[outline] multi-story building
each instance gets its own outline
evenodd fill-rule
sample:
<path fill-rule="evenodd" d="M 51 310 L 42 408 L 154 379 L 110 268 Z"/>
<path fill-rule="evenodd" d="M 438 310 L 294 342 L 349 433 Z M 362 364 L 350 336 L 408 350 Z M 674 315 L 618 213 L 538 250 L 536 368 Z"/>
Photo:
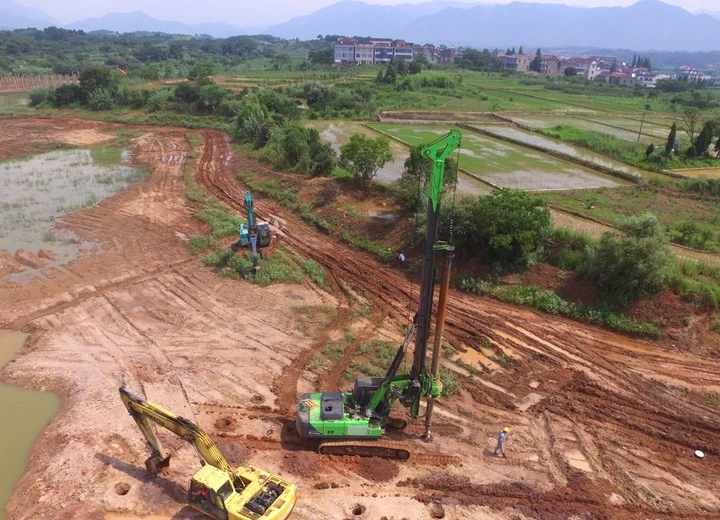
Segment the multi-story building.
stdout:
<path fill-rule="evenodd" d="M 394 59 L 401 59 L 407 61 L 412 61 L 414 56 L 414 50 L 412 45 L 406 44 L 401 45 L 397 45 L 393 48 L 394 50 Z"/>
<path fill-rule="evenodd" d="M 451 65 L 455 63 L 455 59 L 462 56 L 462 51 L 455 48 L 451 48 L 441 47 L 438 53 L 438 59 L 437 63 L 447 65 Z"/>
<path fill-rule="evenodd" d="M 355 49 L 356 41 L 352 39 L 339 39 L 334 46 L 334 62 L 338 64 L 353 63 L 355 62 Z"/>
<path fill-rule="evenodd" d="M 439 56 L 439 52 L 437 48 L 432 44 L 425 44 L 422 48 L 422 53 L 425 57 L 429 63 L 433 64 L 438 63 Z"/>
<path fill-rule="evenodd" d="M 703 72 L 696 68 L 688 66 L 681 66 L 678 71 L 678 78 L 682 78 L 686 79 L 688 83 L 698 83 L 710 79 L 710 77 L 705 75 Z"/>
<path fill-rule="evenodd" d="M 334 46 L 334 62 L 337 64 L 384 64 L 388 63 L 393 59 L 401 59 L 407 61 L 412 61 L 414 54 L 413 45 L 402 41 L 393 42 L 393 40 L 384 38 L 372 38 L 365 42 L 361 42 L 354 39 L 341 39 L 336 42 Z"/>
<path fill-rule="evenodd" d="M 562 62 L 561 68 L 561 72 L 564 73 L 566 69 L 571 67 L 575 69 L 576 75 L 592 81 L 600 71 L 600 68 L 597 62 L 591 58 L 570 58 Z"/>
<path fill-rule="evenodd" d="M 374 64 L 374 48 L 373 44 L 369 43 L 363 43 L 359 42 L 355 44 L 355 63 L 360 64 Z"/>
<path fill-rule="evenodd" d="M 553 55 L 542 55 L 540 63 L 540 72 L 544 74 L 553 75 L 560 75 L 560 61 L 558 57 Z"/>
<path fill-rule="evenodd" d="M 498 56 L 502 63 L 503 69 L 510 71 L 521 72 L 528 72 L 531 59 L 528 55 L 522 54 L 503 54 Z"/>

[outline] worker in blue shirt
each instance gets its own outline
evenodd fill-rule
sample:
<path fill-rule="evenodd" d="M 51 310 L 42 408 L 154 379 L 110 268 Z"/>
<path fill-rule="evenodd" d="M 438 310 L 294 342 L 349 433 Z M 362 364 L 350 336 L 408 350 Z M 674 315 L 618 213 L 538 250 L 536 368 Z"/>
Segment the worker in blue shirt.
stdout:
<path fill-rule="evenodd" d="M 494 452 L 494 456 L 498 456 L 500 452 L 504 458 L 507 458 L 505 451 L 505 443 L 507 435 L 509 432 L 509 427 L 504 427 L 500 432 L 497 439 L 497 445 Z"/>
<path fill-rule="evenodd" d="M 403 251 L 400 251 L 398 255 L 397 256 L 398 264 L 400 269 L 404 269 L 405 265 L 406 257 Z"/>

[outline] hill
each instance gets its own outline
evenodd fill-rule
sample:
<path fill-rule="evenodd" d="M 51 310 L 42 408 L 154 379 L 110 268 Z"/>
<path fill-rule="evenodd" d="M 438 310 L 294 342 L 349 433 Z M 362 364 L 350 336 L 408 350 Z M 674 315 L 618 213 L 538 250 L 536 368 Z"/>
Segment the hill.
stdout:
<path fill-rule="evenodd" d="M 57 21 L 47 15 L 40 10 L 20 4 L 11 0 L 0 0 L 0 29 L 13 29 L 31 27 L 46 27 L 52 25 L 58 25 Z"/>
<path fill-rule="evenodd" d="M 343 1 L 306 16 L 295 18 L 285 23 L 269 27 L 267 33 L 287 38 L 313 38 L 320 34 L 336 34 L 401 38 L 418 43 L 432 42 L 453 45 L 467 45 L 490 48 L 523 45 L 527 48 L 587 46 L 644 50 L 705 50 L 720 49 L 717 36 L 720 32 L 720 21 L 705 14 L 693 14 L 681 8 L 666 4 L 658 0 L 641 0 L 628 7 L 581 8 L 557 4 L 542 4 L 515 2 L 505 5 L 487 5 L 430 3 L 417 5 L 379 6 L 353 1 Z"/>
<path fill-rule="evenodd" d="M 215 37 L 222 38 L 249 33 L 247 29 L 238 28 L 221 22 L 196 24 L 191 25 L 175 21 L 164 21 L 153 18 L 141 11 L 126 13 L 112 13 L 99 18 L 91 18 L 78 21 L 68 25 L 67 29 L 81 29 L 86 31 L 109 30 L 123 33 L 130 32 L 160 32 L 170 34 L 203 34 Z"/>

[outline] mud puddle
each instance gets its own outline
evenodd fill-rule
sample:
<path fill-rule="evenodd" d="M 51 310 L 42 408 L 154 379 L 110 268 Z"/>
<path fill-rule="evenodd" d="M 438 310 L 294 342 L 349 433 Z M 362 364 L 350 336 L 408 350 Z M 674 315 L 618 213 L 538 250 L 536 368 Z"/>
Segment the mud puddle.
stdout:
<path fill-rule="evenodd" d="M 0 461 L 0 520 L 4 520 L 5 516 L 4 507 L 10 496 L 15 482 L 22 476 L 32 447 L 37 437 L 59 410 L 59 400 L 54 394 L 25 390 L 0 383 Z M 0 329 L 0 368 L 10 362 L 23 345 L 27 337 L 24 333 Z"/>
<path fill-rule="evenodd" d="M 0 93 L 0 107 L 12 106 L 17 105 L 27 105 L 29 101 L 28 98 L 27 93 Z"/>
<path fill-rule="evenodd" d="M 41 154 L 27 159 L 0 163 L 0 188 L 3 192 L 3 198 L 0 204 L 0 252 L 7 251 L 12 257 L 20 248 L 36 254 L 42 249 L 51 251 L 42 267 L 50 267 L 64 263 L 76 257 L 80 249 L 73 236 L 60 234 L 52 229 L 56 218 L 81 209 L 93 206 L 136 181 L 145 178 L 145 173 L 141 170 L 122 165 L 130 156 L 120 148 L 108 146 L 89 149 L 64 150 Z M 37 269 L 40 263 L 24 261 L 20 258 L 21 270 Z"/>

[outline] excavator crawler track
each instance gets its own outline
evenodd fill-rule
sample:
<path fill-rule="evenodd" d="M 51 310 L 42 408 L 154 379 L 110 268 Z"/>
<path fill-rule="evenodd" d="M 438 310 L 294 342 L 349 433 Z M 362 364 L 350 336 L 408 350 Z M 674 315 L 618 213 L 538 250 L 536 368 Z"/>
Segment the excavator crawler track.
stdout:
<path fill-rule="evenodd" d="M 336 441 L 327 441 L 321 442 L 318 448 L 318 453 L 329 455 L 343 455 L 370 456 L 386 458 L 404 461 L 410 459 L 411 454 L 404 443 L 392 441 L 376 440 L 360 440 Z"/>
<path fill-rule="evenodd" d="M 319 453 L 327 455 L 373 456 L 402 461 L 411 460 L 415 462 L 434 465 L 461 465 L 462 461 L 461 457 L 425 452 L 411 452 L 405 442 L 378 440 L 369 440 L 358 439 L 343 441 L 322 441 L 317 449 Z"/>

